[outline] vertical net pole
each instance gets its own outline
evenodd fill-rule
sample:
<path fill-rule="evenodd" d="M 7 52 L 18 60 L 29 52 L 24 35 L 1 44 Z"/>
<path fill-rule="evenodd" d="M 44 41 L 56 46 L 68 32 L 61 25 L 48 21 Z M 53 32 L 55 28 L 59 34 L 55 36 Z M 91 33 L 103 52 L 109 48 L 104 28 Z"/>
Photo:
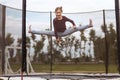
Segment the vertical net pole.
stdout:
<path fill-rule="evenodd" d="M 105 34 L 105 44 L 106 50 L 105 54 L 106 52 L 105 56 L 105 60 L 106 58 L 105 63 L 105 70 L 106 74 L 108 74 L 109 62 L 109 51 L 107 38 L 107 32 L 108 34 L 107 29 L 105 16 L 105 10 L 103 10 L 103 22 Z"/>
<path fill-rule="evenodd" d="M 2 14 L 1 12 L 2 16 L 1 18 L 2 20 L 2 26 L 1 24 L 2 30 L 2 36 L 1 34 L 2 38 L 2 43 L 1 44 L 2 52 L 1 57 L 2 55 L 1 59 L 2 57 L 1 61 L 2 59 L 2 67 L 1 65 L 2 69 L 1 67 L 2 71 L 2 74 L 6 73 L 5 72 L 5 24 L 6 12 L 6 7 L 2 5 L 2 12 L 1 10 Z"/>
<path fill-rule="evenodd" d="M 119 0 L 115 0 L 115 8 L 116 20 L 116 24 L 117 36 L 117 42 L 118 52 L 117 50 L 118 56 L 118 70 L 120 75 L 120 12 L 119 8 L 120 10 L 119 4 Z"/>
<path fill-rule="evenodd" d="M 50 50 L 51 57 L 50 66 L 50 73 L 52 73 L 53 61 L 52 48 L 53 44 L 52 46 L 52 35 L 51 37 Z M 52 32 L 52 12 L 50 12 L 50 29 Z"/>
<path fill-rule="evenodd" d="M 22 4 L 22 73 L 24 72 L 28 72 L 27 71 L 26 67 L 27 69 L 26 64 L 26 0 L 21 0 L 23 1 Z"/>

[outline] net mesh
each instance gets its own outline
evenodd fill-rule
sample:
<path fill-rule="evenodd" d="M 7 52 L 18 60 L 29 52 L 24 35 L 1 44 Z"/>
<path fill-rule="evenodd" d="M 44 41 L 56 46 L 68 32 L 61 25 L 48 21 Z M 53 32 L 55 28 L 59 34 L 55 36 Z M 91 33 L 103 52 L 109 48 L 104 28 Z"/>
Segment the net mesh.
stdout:
<path fill-rule="evenodd" d="M 70 35 L 61 38 L 62 42 L 61 44 L 57 44 L 55 40 L 55 37 L 52 37 L 52 44 L 53 46 L 51 46 L 51 37 L 50 36 L 42 35 L 36 35 L 30 34 L 28 33 L 29 25 L 31 25 L 32 30 L 44 31 L 45 30 L 51 30 L 50 25 L 52 24 L 52 31 L 54 30 L 53 25 L 54 24 L 50 23 L 50 12 L 41 12 L 27 11 L 26 33 L 27 37 L 26 41 L 27 43 L 26 45 L 28 49 L 27 51 L 28 53 L 28 62 L 30 62 L 29 67 L 29 72 L 47 73 L 52 71 L 54 73 L 68 73 L 73 72 L 78 73 L 105 73 L 105 68 L 106 58 L 105 53 L 106 55 L 105 34 L 105 29 L 103 17 L 103 11 L 101 10 L 102 11 L 97 11 L 81 13 L 63 13 L 63 15 L 71 19 L 75 22 L 77 26 L 80 25 L 84 26 L 89 24 L 89 19 L 92 19 L 94 27 L 81 31 L 76 32 Z M 21 10 L 13 9 L 15 8 L 6 7 L 6 22 L 5 31 L 6 43 L 5 45 L 7 49 L 6 48 L 7 59 L 10 64 L 11 70 L 13 70 L 13 72 L 15 72 L 19 70 L 21 66 L 21 49 L 18 49 L 18 47 L 21 48 L 22 34 L 22 12 Z M 105 19 L 107 30 L 107 36 L 106 34 L 107 41 L 109 45 L 107 45 L 109 49 L 109 71 L 110 73 L 117 72 L 117 57 L 116 36 L 115 15 L 115 10 L 105 10 Z M 72 27 L 72 23 L 66 22 L 67 28 Z M 52 21 L 55 17 L 55 13 L 52 13 Z M 51 51 L 51 47 L 52 47 L 52 54 Z M 10 48 L 8 50 L 7 46 L 8 47 Z"/>

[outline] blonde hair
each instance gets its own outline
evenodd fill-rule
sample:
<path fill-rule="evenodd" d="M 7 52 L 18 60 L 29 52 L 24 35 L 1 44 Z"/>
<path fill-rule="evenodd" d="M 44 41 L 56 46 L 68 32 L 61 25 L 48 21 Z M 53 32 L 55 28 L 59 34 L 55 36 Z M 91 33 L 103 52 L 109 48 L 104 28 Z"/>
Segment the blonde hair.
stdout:
<path fill-rule="evenodd" d="M 56 7 L 55 10 L 56 13 L 58 11 L 56 10 L 61 10 L 61 12 L 63 12 L 62 7 L 61 5 L 60 7 Z"/>

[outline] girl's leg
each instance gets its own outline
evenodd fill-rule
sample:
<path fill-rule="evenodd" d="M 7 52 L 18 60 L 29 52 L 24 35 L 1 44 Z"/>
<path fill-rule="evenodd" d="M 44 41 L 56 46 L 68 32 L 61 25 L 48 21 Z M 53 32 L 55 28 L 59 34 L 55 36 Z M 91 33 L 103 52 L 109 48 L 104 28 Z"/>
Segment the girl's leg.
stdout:
<path fill-rule="evenodd" d="M 58 37 L 59 35 L 60 37 L 69 35 L 77 31 L 83 30 L 88 28 L 93 27 L 92 20 L 90 18 L 89 23 L 89 25 L 83 26 L 79 26 L 75 28 L 72 28 L 68 29 L 61 33 L 62 32 L 58 33 Z M 55 35 L 54 31 L 35 31 L 31 30 L 31 25 L 29 28 L 29 33 L 38 34 L 46 35 L 51 36 L 55 36 Z"/>
<path fill-rule="evenodd" d="M 31 33 L 33 34 L 46 35 L 51 36 L 55 36 L 54 31 L 38 31 L 32 30 Z"/>
<path fill-rule="evenodd" d="M 80 31 L 91 27 L 88 25 L 84 26 L 79 26 L 75 28 L 71 28 L 66 30 L 62 33 L 58 33 L 58 34 L 60 37 L 69 35 L 75 32 Z"/>
<path fill-rule="evenodd" d="M 62 36 L 60 37 L 64 36 L 69 35 L 77 31 L 80 31 L 94 26 L 93 25 L 91 18 L 89 21 L 89 25 L 81 26 L 75 27 L 77 28 L 71 28 L 64 31 L 66 32 L 63 32 L 63 33 L 58 36 Z"/>
<path fill-rule="evenodd" d="M 31 30 L 31 24 L 29 27 L 29 31 L 27 32 L 34 34 L 44 35 L 55 36 L 54 31 L 39 31 Z"/>
<path fill-rule="evenodd" d="M 75 28 L 71 28 L 66 30 L 63 32 L 58 32 L 58 36 L 62 37 L 65 36 L 69 35 L 77 31 L 83 30 L 89 28 L 91 26 L 87 25 L 85 26 L 79 26 Z M 33 30 L 29 31 L 29 33 L 42 35 L 55 36 L 55 35 L 54 31 L 38 31 Z"/>
<path fill-rule="evenodd" d="M 86 29 L 91 27 L 88 25 L 83 26 L 76 27 L 78 32 L 79 31 Z"/>
<path fill-rule="evenodd" d="M 91 18 L 89 21 L 89 25 L 81 26 L 77 27 L 77 29 L 78 31 L 83 30 L 94 26 L 93 25 Z"/>

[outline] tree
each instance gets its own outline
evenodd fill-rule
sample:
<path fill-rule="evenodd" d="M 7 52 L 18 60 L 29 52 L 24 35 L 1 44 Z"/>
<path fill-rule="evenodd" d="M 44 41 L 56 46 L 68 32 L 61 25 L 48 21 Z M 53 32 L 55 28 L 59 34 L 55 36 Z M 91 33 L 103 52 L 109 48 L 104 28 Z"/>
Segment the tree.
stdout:
<path fill-rule="evenodd" d="M 77 60 L 78 62 L 79 59 L 76 53 L 79 53 L 80 49 L 79 50 L 80 46 L 80 40 L 76 38 L 75 37 L 74 46 L 74 56 L 75 60 L 74 58 L 75 64 Z M 81 56 L 81 55 L 80 54 L 80 56 Z"/>
<path fill-rule="evenodd" d="M 59 50 L 56 50 L 56 48 L 53 48 L 53 57 L 55 62 L 59 62 L 62 61 L 63 57 L 63 56 Z"/>
<path fill-rule="evenodd" d="M 19 48 L 22 44 L 22 38 L 18 38 L 17 41 L 17 46 L 19 46 Z"/>
<path fill-rule="evenodd" d="M 83 53 L 86 55 L 85 52 L 85 47 L 87 39 L 84 34 L 84 30 L 80 31 L 81 32 L 80 37 L 81 37 L 81 41 L 80 45 L 81 43 L 80 47 L 81 51 L 80 55 L 83 55 Z M 82 42 L 84 42 L 84 45 L 82 49 L 82 46 Z M 82 51 L 83 48 L 83 52 Z"/>
<path fill-rule="evenodd" d="M 21 56 L 22 50 L 21 49 L 17 49 L 16 56 L 15 55 L 16 59 L 16 63 L 20 63 L 19 62 L 21 59 L 22 54 Z M 26 38 L 26 47 L 28 47 L 30 51 L 30 42 L 31 44 L 30 39 L 27 35 Z M 17 41 L 17 46 L 22 48 L 22 38 L 18 38 Z"/>
<path fill-rule="evenodd" d="M 105 42 L 104 38 L 98 37 L 97 36 L 94 42 L 94 52 L 95 60 L 97 61 L 101 60 L 105 61 Z"/>
<path fill-rule="evenodd" d="M 9 32 L 5 38 L 5 46 L 9 46 L 14 43 L 14 39 L 10 33 Z M 8 49 L 8 50 L 10 54 L 10 62 L 13 61 L 13 56 L 14 54 L 13 49 L 9 48 L 11 49 Z"/>
<path fill-rule="evenodd" d="M 14 39 L 10 33 L 9 32 L 5 38 L 5 46 L 10 46 L 14 41 Z"/>
<path fill-rule="evenodd" d="M 117 34 L 116 33 L 115 29 L 113 28 L 114 26 L 112 23 L 110 24 L 109 25 L 108 37 L 109 49 L 109 56 L 110 54 L 109 59 L 110 61 L 108 62 L 113 63 L 117 63 L 117 52 L 116 39 Z"/>
<path fill-rule="evenodd" d="M 31 34 L 31 37 L 34 42 L 36 38 L 35 34 Z"/>
<path fill-rule="evenodd" d="M 42 49 L 44 45 L 45 38 L 42 34 L 41 37 L 41 39 L 40 40 L 36 40 L 34 45 L 33 46 L 34 50 L 34 54 L 33 59 L 36 63 L 37 61 L 38 55 L 40 54 Z"/>
<path fill-rule="evenodd" d="M 14 50 L 15 49 L 11 48 L 9 50 L 10 59 L 9 57 L 10 62 L 14 62 L 13 61 L 14 57 L 13 59 L 14 54 Z"/>
<path fill-rule="evenodd" d="M 21 49 L 17 49 L 16 56 L 15 55 L 16 61 L 16 63 L 19 63 L 21 60 L 22 56 L 21 52 L 22 53 Z M 22 38 L 18 38 L 17 41 L 17 46 L 22 48 Z"/>
<path fill-rule="evenodd" d="M 96 35 L 95 30 L 91 29 L 89 33 L 90 37 L 89 38 L 90 43 L 88 44 L 90 45 L 89 52 L 89 56 L 91 53 L 92 43 L 92 41 L 94 46 L 95 38 L 96 38 L 95 33 Z M 94 48 L 94 47 L 93 46 L 93 48 Z"/>
<path fill-rule="evenodd" d="M 30 43 L 30 39 L 27 35 L 26 40 L 26 47 L 28 47 L 30 51 L 30 46 L 31 42 Z"/>

